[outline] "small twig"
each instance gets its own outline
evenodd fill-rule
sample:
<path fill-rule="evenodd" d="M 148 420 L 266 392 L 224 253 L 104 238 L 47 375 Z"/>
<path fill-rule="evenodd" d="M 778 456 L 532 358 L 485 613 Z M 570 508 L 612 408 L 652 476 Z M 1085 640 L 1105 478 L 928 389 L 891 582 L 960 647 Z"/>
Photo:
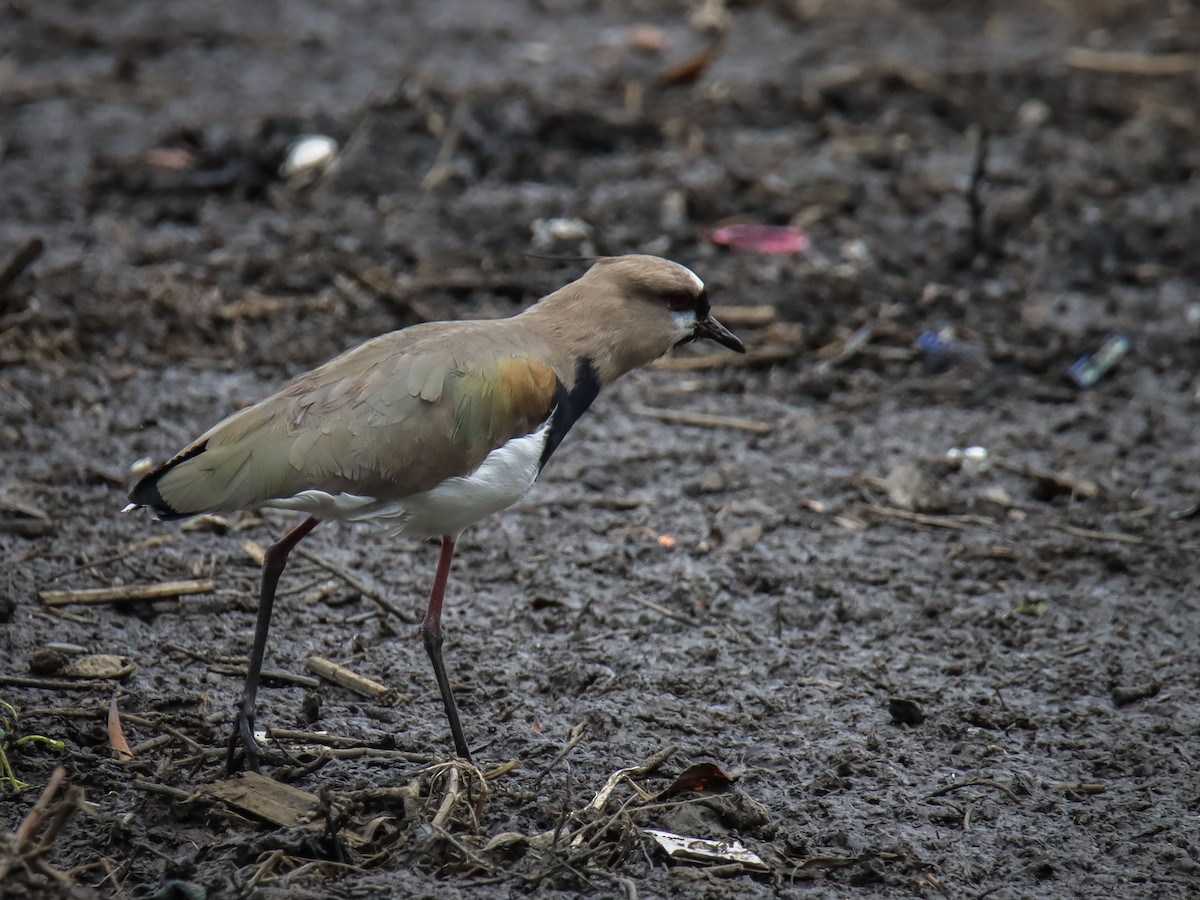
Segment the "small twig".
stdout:
<path fill-rule="evenodd" d="M 235 656 L 218 656 L 173 642 L 169 642 L 162 646 L 167 650 L 184 655 L 194 660 L 214 665 L 244 666 L 248 664 L 248 658 Z"/>
<path fill-rule="evenodd" d="M 1050 784 L 1046 786 L 1053 790 L 1093 795 L 1105 793 L 1107 789 L 1106 785 L 1098 783 L 1062 783 L 1060 784 Z"/>
<path fill-rule="evenodd" d="M 64 782 L 66 774 L 65 768 L 59 766 L 53 773 L 42 793 L 12 836 L 8 851 L 0 859 L 0 885 L 5 884 L 9 872 L 16 864 L 27 868 L 38 862 L 40 871 L 57 879 L 60 883 L 67 881 L 66 876 L 40 861 L 39 857 L 47 851 L 67 821 L 83 803 L 83 793 L 77 788 L 68 789 L 42 834 L 39 842 L 34 846 L 34 839 L 50 809 L 50 803 Z"/>
<path fill-rule="evenodd" d="M 168 734 L 162 734 L 149 739 L 138 744 L 130 748 L 130 751 L 133 756 L 141 756 L 153 750 L 171 743 L 176 738 L 172 735 Z"/>
<path fill-rule="evenodd" d="M 39 237 L 35 237 L 28 240 L 13 256 L 0 273 L 0 297 L 2 297 L 14 281 L 40 256 L 44 249 L 44 241 Z"/>
<path fill-rule="evenodd" d="M 712 315 L 724 324 L 731 327 L 763 327 L 773 324 L 778 318 L 778 312 L 775 307 L 768 305 L 757 305 L 753 306 L 713 306 Z"/>
<path fill-rule="evenodd" d="M 19 826 L 14 836 L 15 851 L 19 854 L 27 849 L 33 835 L 37 830 L 49 807 L 51 800 L 66 779 L 66 769 L 60 766 L 55 769 L 38 799 Z M 0 882 L 3 881 L 4 873 L 0 871 Z"/>
<path fill-rule="evenodd" d="M 1118 542 L 1139 545 L 1144 545 L 1153 543 L 1148 539 L 1140 536 L 1116 532 L 1109 532 L 1087 529 L 1065 524 L 1056 524 L 1054 527 L 1063 532 L 1074 536 L 1090 540 Z"/>
<path fill-rule="evenodd" d="M 986 168 L 989 151 L 989 135 L 985 126 L 977 124 L 970 129 L 974 132 L 975 144 L 974 159 L 966 196 L 970 220 L 972 258 L 986 251 L 985 214 L 981 191 L 986 175 Z"/>
<path fill-rule="evenodd" d="M 326 750 L 332 758 L 351 759 L 364 757 L 371 758 L 400 760 L 413 763 L 429 763 L 439 758 L 431 754 L 421 754 L 407 751 L 384 749 L 379 749 L 368 747 L 349 747 L 345 748 L 331 747 Z"/>
<path fill-rule="evenodd" d="M 521 760 L 510 760 L 489 770 L 482 775 L 484 781 L 489 782 L 505 775 L 521 767 L 523 763 Z"/>
<path fill-rule="evenodd" d="M 82 789 L 77 786 L 71 786 L 66 789 L 63 800 L 55 809 L 52 817 L 43 830 L 42 836 L 34 853 L 40 856 L 49 850 L 69 820 L 84 804 L 84 794 Z"/>
<path fill-rule="evenodd" d="M 430 193 L 441 187 L 454 173 L 451 163 L 460 143 L 463 132 L 463 119 L 466 115 L 464 103 L 459 102 L 452 111 L 448 123 L 442 132 L 439 150 L 432 165 L 420 182 L 421 192 Z"/>
<path fill-rule="evenodd" d="M 663 765 L 678 749 L 675 745 L 670 745 L 635 766 L 620 769 L 610 775 L 605 784 L 588 805 L 584 808 L 583 812 L 595 812 L 603 809 L 612 793 L 620 782 L 633 776 L 639 776 L 651 773 Z"/>
<path fill-rule="evenodd" d="M 186 791 L 167 785 L 138 778 L 132 780 L 133 786 L 147 792 L 159 794 L 170 798 L 180 803 L 189 803 L 207 799 L 203 794 Z"/>
<path fill-rule="evenodd" d="M 906 521 L 925 526 L 961 531 L 966 529 L 971 525 L 994 526 L 997 522 L 986 517 L 970 515 L 952 516 L 937 516 L 911 512 L 903 509 L 868 504 L 865 508 L 869 511 L 885 517 Z"/>
<path fill-rule="evenodd" d="M 370 743 L 361 739 L 340 735 L 334 735 L 325 733 L 307 732 L 275 728 L 269 728 L 266 733 L 272 740 L 291 743 L 317 745 L 333 747 L 354 747 L 371 748 Z"/>
<path fill-rule="evenodd" d="M 51 575 L 46 579 L 46 583 L 50 583 L 66 576 L 121 560 L 143 549 L 148 549 L 172 542 L 176 536 L 172 534 L 160 534 L 134 542 L 114 554 Z"/>
<path fill-rule="evenodd" d="M 398 607 L 376 589 L 363 582 L 343 567 L 301 546 L 296 548 L 295 552 L 340 578 L 353 589 L 376 603 L 385 610 L 395 616 L 402 621 L 410 623 L 415 622 L 416 618 L 409 612 Z"/>
<path fill-rule="evenodd" d="M 333 257 L 333 265 L 353 281 L 370 292 L 391 307 L 392 311 L 402 317 L 414 321 L 429 321 L 437 318 L 436 312 L 430 307 L 416 299 L 416 295 L 422 293 L 424 288 L 433 286 L 421 280 L 409 285 L 386 284 L 372 274 L 361 270 L 353 261 L 338 254 Z"/>
<path fill-rule="evenodd" d="M 997 468 L 1034 480 L 1051 492 L 1067 494 L 1075 498 L 1086 499 L 1094 498 L 1099 492 L 1099 488 L 1095 482 L 1063 473 L 1056 473 L 1044 470 L 996 456 L 990 461 Z"/>
<path fill-rule="evenodd" d="M 537 503 L 524 504 L 511 507 L 515 511 L 524 513 L 543 512 L 548 503 L 557 508 L 570 508 L 587 507 L 620 511 L 635 509 L 654 501 L 648 498 L 610 494 L 591 494 L 583 493 L 575 494 L 561 493 L 548 498 L 544 491 Z"/>
<path fill-rule="evenodd" d="M 1143 684 L 1130 686 L 1119 686 L 1112 689 L 1111 694 L 1114 704 L 1119 707 L 1128 705 L 1139 701 L 1157 696 L 1162 686 L 1158 681 L 1151 681 Z"/>
<path fill-rule="evenodd" d="M 925 873 L 922 878 L 926 883 L 933 887 L 946 898 L 950 898 L 952 895 L 948 888 L 935 876 L 930 873 Z"/>
<path fill-rule="evenodd" d="M 446 791 L 438 810 L 431 821 L 431 827 L 439 829 L 443 828 L 461 797 L 459 788 L 460 784 L 460 776 L 457 764 L 451 763 L 449 767 L 449 778 Z"/>
<path fill-rule="evenodd" d="M 70 604 L 97 604 L 144 601 L 179 597 L 185 595 L 213 592 L 216 588 L 215 580 L 210 579 L 167 582 L 153 585 L 134 585 L 109 588 L 57 591 L 40 591 L 39 597 L 45 605 L 53 607 Z"/>
<path fill-rule="evenodd" d="M 271 851 L 264 857 L 248 880 L 247 886 L 252 889 L 269 874 L 276 864 L 283 862 L 285 859 L 285 854 L 281 849 L 276 849 Z"/>
<path fill-rule="evenodd" d="M 432 830 L 458 850 L 467 859 L 477 867 L 491 874 L 496 874 L 502 871 L 492 864 L 483 859 L 476 853 L 467 847 L 453 835 L 444 828 L 435 823 L 431 823 Z"/>
<path fill-rule="evenodd" d="M 264 670 L 259 674 L 263 684 L 291 684 L 310 689 L 314 689 L 320 686 L 320 680 L 304 675 L 276 670 Z M 246 667 L 229 664 L 217 664 L 209 667 L 209 671 L 217 674 L 229 676 L 245 677 L 247 673 Z"/>
<path fill-rule="evenodd" d="M 315 589 L 314 594 L 318 594 L 317 599 L 323 599 L 336 591 L 342 586 L 338 579 L 329 579 L 327 572 L 305 581 L 276 591 L 277 598 L 306 592 Z M 316 602 L 310 597 L 305 597 L 303 602 L 308 603 Z"/>
<path fill-rule="evenodd" d="M 1068 67 L 1090 71 L 1148 77 L 1187 75 L 1200 71 L 1200 54 L 1190 53 L 1173 53 L 1149 54 L 1137 52 L 1108 51 L 1077 47 L 1066 50 L 1065 62 Z"/>
<path fill-rule="evenodd" d="M 93 679 L 75 680 L 70 680 L 30 677 L 26 676 L 0 675 L 0 685 L 51 690 L 87 690 L 106 687 L 105 682 Z"/>
<path fill-rule="evenodd" d="M 969 786 L 978 786 L 991 787 L 1002 791 L 1014 802 L 1019 802 L 1017 795 L 1008 787 L 996 781 L 988 779 L 969 779 L 946 785 L 927 795 L 924 799 L 929 800 Z"/>
<path fill-rule="evenodd" d="M 39 607 L 31 610 L 31 615 L 49 622 L 57 626 L 63 619 L 81 625 L 90 626 L 95 624 L 95 619 L 86 615 L 73 612 L 64 608 L 43 609 Z"/>
<path fill-rule="evenodd" d="M 211 748 L 207 748 L 191 737 L 177 728 L 166 724 L 160 724 L 162 730 L 194 751 L 202 751 L 206 752 Z M 126 718 L 132 718 L 127 715 Z"/>
<path fill-rule="evenodd" d="M 629 599 L 663 615 L 687 625 L 694 627 L 699 624 L 696 620 L 688 616 L 676 612 L 651 600 L 642 597 L 636 594 L 628 594 Z"/>
<path fill-rule="evenodd" d="M 776 429 L 774 424 L 750 419 L 683 410 L 672 410 L 636 404 L 632 404 L 629 408 L 633 414 L 655 418 L 663 422 L 710 428 L 727 428 L 744 431 L 759 435 L 768 435 Z"/>
<path fill-rule="evenodd" d="M 581 741 L 587 735 L 587 726 L 585 722 L 574 726 L 571 730 L 568 743 L 544 768 L 533 781 L 535 789 L 541 782 Z"/>
<path fill-rule="evenodd" d="M 239 543 L 242 549 L 252 561 L 261 567 L 265 562 L 267 549 L 257 542 L 249 538 L 245 538 Z"/>
<path fill-rule="evenodd" d="M 658 360 L 651 364 L 650 368 L 662 370 L 682 372 L 693 372 L 714 370 L 728 368 L 751 367 L 763 364 L 791 360 L 803 352 L 804 346 L 798 342 L 789 342 L 757 348 L 753 348 L 742 354 L 723 352 L 694 357 L 666 357 Z"/>
<path fill-rule="evenodd" d="M 391 689 L 351 670 L 322 657 L 312 656 L 307 659 L 306 668 L 320 677 L 333 682 L 366 698 L 379 701 L 391 694 Z"/>
<path fill-rule="evenodd" d="M 874 336 L 874 328 L 869 324 L 864 324 L 857 329 L 843 341 L 839 341 L 826 345 L 818 350 L 816 355 L 821 359 L 814 370 L 821 373 L 827 372 L 854 357 L 868 345 Z"/>

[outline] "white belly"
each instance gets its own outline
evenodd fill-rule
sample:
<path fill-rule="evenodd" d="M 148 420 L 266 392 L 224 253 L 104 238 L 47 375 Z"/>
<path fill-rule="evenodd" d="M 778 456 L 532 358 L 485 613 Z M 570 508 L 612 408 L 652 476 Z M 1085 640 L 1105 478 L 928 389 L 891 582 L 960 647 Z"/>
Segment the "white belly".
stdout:
<path fill-rule="evenodd" d="M 398 500 L 381 501 L 371 497 L 351 494 L 334 494 L 313 490 L 305 491 L 293 497 L 276 499 L 262 505 L 268 507 L 301 511 L 320 519 L 351 521 L 377 520 L 397 535 L 423 539 L 447 535 L 456 536 L 471 525 L 517 502 L 536 481 L 541 454 L 549 427 L 547 422 L 534 433 L 513 440 L 491 452 L 472 474 L 448 479 L 433 489 Z"/>

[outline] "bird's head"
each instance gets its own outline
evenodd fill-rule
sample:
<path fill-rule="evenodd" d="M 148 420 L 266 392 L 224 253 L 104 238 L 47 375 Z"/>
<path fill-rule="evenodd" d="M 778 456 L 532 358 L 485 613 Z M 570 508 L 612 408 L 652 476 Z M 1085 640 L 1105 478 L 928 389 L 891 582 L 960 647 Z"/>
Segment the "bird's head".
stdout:
<path fill-rule="evenodd" d="M 739 353 L 745 353 L 743 342 L 712 315 L 708 294 L 703 281 L 687 267 L 663 258 L 644 255 L 631 255 L 600 259 L 580 282 L 594 281 L 597 287 L 616 300 L 616 309 L 608 313 L 619 321 L 613 322 L 634 344 L 646 347 L 652 358 L 657 358 L 676 346 L 700 340 L 711 340 Z"/>
<path fill-rule="evenodd" d="M 712 340 L 736 352 L 746 352 L 741 341 L 713 317 L 704 283 L 687 266 L 645 254 L 601 258 L 578 280 L 555 292 L 526 312 L 527 322 L 537 323 L 552 345 L 571 359 L 587 359 L 595 368 L 602 384 L 609 384 L 621 375 L 661 357 L 676 346 L 699 340 Z"/>

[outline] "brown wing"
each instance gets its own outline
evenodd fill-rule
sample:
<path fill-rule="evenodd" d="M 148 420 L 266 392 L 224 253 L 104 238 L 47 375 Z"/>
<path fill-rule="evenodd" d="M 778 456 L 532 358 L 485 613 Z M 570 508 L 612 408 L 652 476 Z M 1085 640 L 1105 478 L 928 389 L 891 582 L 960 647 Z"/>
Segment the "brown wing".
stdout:
<path fill-rule="evenodd" d="M 491 322 L 423 325 L 377 338 L 301 377 L 273 396 L 226 419 L 137 485 L 130 499 L 169 516 L 243 509 L 310 490 L 397 499 L 429 489 L 447 478 L 470 473 L 496 448 L 535 429 L 551 415 L 558 378 L 543 356 L 529 350 L 513 350 L 513 334 Z"/>

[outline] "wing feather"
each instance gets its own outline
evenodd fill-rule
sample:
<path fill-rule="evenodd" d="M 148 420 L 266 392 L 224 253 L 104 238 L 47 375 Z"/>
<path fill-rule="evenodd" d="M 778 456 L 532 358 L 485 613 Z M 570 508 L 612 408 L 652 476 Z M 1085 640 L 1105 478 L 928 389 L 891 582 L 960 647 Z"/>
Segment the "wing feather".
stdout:
<path fill-rule="evenodd" d="M 559 377 L 538 348 L 513 351 L 514 340 L 500 329 L 476 329 L 473 323 L 450 332 L 413 328 L 373 340 L 302 377 L 269 398 L 222 421 L 164 467 L 146 477 L 130 496 L 161 500 L 160 512 L 179 515 L 244 509 L 311 490 L 395 499 L 428 490 L 447 478 L 471 473 L 491 451 L 512 439 L 531 433 L 551 415 Z"/>

